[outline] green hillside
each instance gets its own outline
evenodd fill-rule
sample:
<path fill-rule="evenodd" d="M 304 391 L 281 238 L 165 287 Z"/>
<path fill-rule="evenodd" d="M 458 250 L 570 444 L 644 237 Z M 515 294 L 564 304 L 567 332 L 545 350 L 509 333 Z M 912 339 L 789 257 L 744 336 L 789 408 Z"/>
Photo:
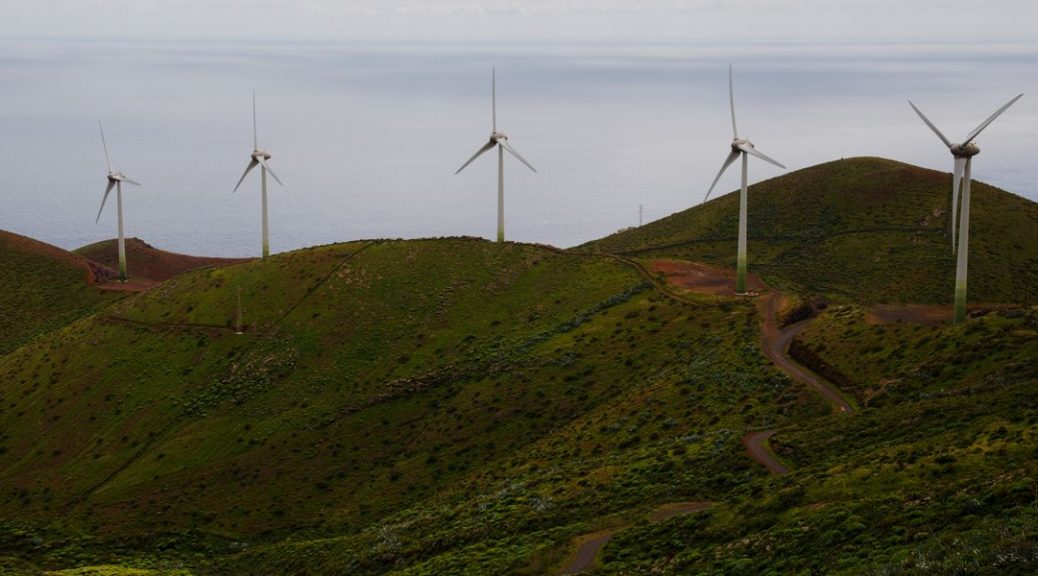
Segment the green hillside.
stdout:
<path fill-rule="evenodd" d="M 117 297 L 92 287 L 96 275 L 105 273 L 100 266 L 91 267 L 90 263 L 59 248 L 16 234 L 0 231 L 0 328 L 0 357 L 39 335 L 65 325 L 98 309 Z"/>
<path fill-rule="evenodd" d="M 426 561 L 455 546 L 457 554 L 490 534 L 519 538 L 496 566 L 528 567 L 533 550 L 560 548 L 599 516 L 636 510 L 683 495 L 712 499 L 765 472 L 741 455 L 740 434 L 786 414 L 824 414 L 825 405 L 778 374 L 755 351 L 755 309 L 746 302 L 687 304 L 664 298 L 634 268 L 609 258 L 576 256 L 537 246 L 458 240 L 366 242 L 313 248 L 236 266 L 189 273 L 62 330 L 0 361 L 3 394 L 0 421 L 5 432 L 0 447 L 0 512 L 11 523 L 8 547 L 47 567 L 67 567 L 68 557 L 143 563 L 190 562 L 288 538 L 347 537 L 355 556 L 332 555 L 375 574 L 386 571 L 384 554 L 369 541 L 391 519 L 406 518 L 408 529 L 428 528 L 401 556 L 401 562 Z M 281 561 L 285 572 L 299 571 L 311 553 L 282 555 L 281 544 L 222 566 L 229 570 Z M 247 334 L 234 335 L 235 293 L 242 286 Z M 481 498 L 497 517 L 489 526 L 466 515 L 481 508 L 472 498 Z M 31 547 L 14 536 L 43 529 L 50 547 Z"/>
<path fill-rule="evenodd" d="M 951 175 L 880 158 L 852 158 L 816 165 L 749 186 L 748 249 L 750 271 L 761 275 L 768 283 L 791 291 L 821 293 L 858 303 L 899 302 L 950 304 L 956 264 L 950 250 L 948 215 Z M 1038 204 L 977 181 L 972 186 L 969 287 L 969 302 L 1035 303 L 1038 295 Z M 734 266 L 738 211 L 737 191 L 629 231 L 618 233 L 583 247 L 647 258 L 667 256 Z"/>
<path fill-rule="evenodd" d="M 881 300 L 947 303 L 952 267 L 940 209 L 947 176 L 881 159 L 852 159 L 809 168 L 752 188 L 751 217 L 751 267 L 769 283 L 756 298 L 694 292 L 680 287 L 697 273 L 705 293 L 726 277 L 704 262 L 727 265 L 734 250 L 734 195 L 574 250 L 464 238 L 362 241 L 309 248 L 232 266 L 194 270 L 51 331 L 0 358 L 0 573 L 195 575 L 546 575 L 569 566 L 579 544 L 607 532 L 613 535 L 587 573 L 602 575 L 921 574 L 1033 574 L 1038 572 L 1038 311 L 1029 278 L 1035 274 L 1034 204 L 978 184 L 971 294 L 980 302 L 964 325 L 935 322 L 931 307 L 875 306 Z M 834 410 L 802 376 L 790 379 L 765 356 L 793 359 L 847 396 L 854 412 Z M 775 432 L 762 450 L 792 471 L 774 475 L 747 451 L 751 432 Z M 807 300 L 819 303 L 817 318 L 779 330 L 782 317 Z M 762 345 L 762 334 L 793 339 L 787 354 Z M 650 519 L 653 511 L 693 504 L 691 513 Z M 239 289 L 245 333 L 234 333 Z M 657 259 L 685 275 L 657 276 Z"/>

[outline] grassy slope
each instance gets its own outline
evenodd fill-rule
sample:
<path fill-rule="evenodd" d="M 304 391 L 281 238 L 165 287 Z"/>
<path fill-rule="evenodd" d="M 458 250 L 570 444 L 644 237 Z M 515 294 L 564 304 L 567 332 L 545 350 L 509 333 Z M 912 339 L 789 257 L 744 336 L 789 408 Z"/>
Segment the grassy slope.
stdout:
<path fill-rule="evenodd" d="M 84 260 L 59 248 L 18 235 L 0 231 L 0 327 L 0 357 L 41 334 L 65 325 L 91 313 L 118 297 L 104 293 L 89 285 L 91 272 Z"/>
<path fill-rule="evenodd" d="M 856 392 L 873 400 L 861 411 L 848 418 L 823 418 L 791 423 L 779 435 L 778 451 L 798 469 L 796 475 L 747 486 L 742 498 L 709 514 L 621 533 L 607 551 L 607 574 L 754 574 L 823 573 L 846 574 L 1032 574 L 1038 567 L 1038 515 L 1036 511 L 1038 423 L 1037 370 L 1032 359 L 1038 354 L 1038 308 L 1005 311 L 974 320 L 965 326 L 929 327 L 867 324 L 860 309 L 849 307 L 829 311 L 803 335 L 806 345 L 857 383 Z"/>
<path fill-rule="evenodd" d="M 18 431 L 0 436 L 0 509 L 9 523 L 3 547 L 56 568 L 117 557 L 136 565 L 183 561 L 205 570 L 192 551 L 218 558 L 234 550 L 232 540 L 257 543 L 324 537 L 339 539 L 330 553 L 320 539 L 305 553 L 284 554 L 280 543 L 220 564 L 223 570 L 248 572 L 276 563 L 289 572 L 308 562 L 321 567 L 352 559 L 368 573 L 383 573 L 386 552 L 403 565 L 437 562 L 469 565 L 475 544 L 490 533 L 519 540 L 494 561 L 511 568 L 531 565 L 533 550 L 555 550 L 600 516 L 682 496 L 719 498 L 739 482 L 764 473 L 740 455 L 739 434 L 787 413 L 819 413 L 825 409 L 774 372 L 755 351 L 756 315 L 746 302 L 705 303 L 695 307 L 660 298 L 635 271 L 610 259 L 559 254 L 542 247 L 457 240 L 338 244 L 280 255 L 272 260 L 190 273 L 119 303 L 104 316 L 83 320 L 0 361 L 2 430 Z M 405 548 L 369 546 L 386 523 L 417 532 Z M 230 331 L 236 288 L 242 285 L 248 332 L 238 337 Z M 475 496 L 498 510 L 488 527 L 473 517 Z M 27 544 L 26 531 L 47 533 L 46 547 Z"/>
<path fill-rule="evenodd" d="M 219 258 L 184 255 L 157 249 L 137 238 L 126 238 L 127 265 L 129 276 L 136 278 L 143 278 L 160 282 L 189 271 L 204 267 L 213 266 L 219 267 L 242 263 L 250 260 L 245 258 Z M 114 270 L 118 269 L 118 255 L 117 240 L 110 239 L 76 249 L 73 253 L 108 267 Z"/>
<path fill-rule="evenodd" d="M 849 417 L 830 414 L 818 398 L 777 374 L 757 352 L 757 315 L 747 300 L 691 296 L 697 304 L 676 303 L 645 287 L 639 274 L 611 259 L 565 255 L 533 246 L 456 239 L 329 245 L 224 269 L 193 272 L 119 304 L 108 317 L 84 320 L 0 360 L 0 471 L 0 555 L 54 568 L 114 562 L 165 571 L 186 564 L 194 573 L 545 574 L 560 566 L 573 538 L 611 525 L 633 524 L 605 548 L 601 574 L 954 574 L 1033 574 L 1038 566 L 1035 368 L 1038 309 L 1005 309 L 954 327 L 872 326 L 859 305 L 833 306 L 800 338 L 802 350 L 843 378 L 863 408 Z M 869 303 L 905 294 L 909 300 L 942 302 L 951 272 L 940 208 L 947 177 L 885 160 L 855 159 L 816 167 L 759 185 L 751 194 L 751 208 L 771 202 L 771 242 L 756 241 L 759 270 L 775 285 Z M 1033 300 L 1025 281 L 1034 274 L 1033 204 L 981 185 L 975 198 L 973 290 L 977 300 Z M 730 196 L 597 244 L 616 251 L 671 244 L 640 255 L 725 262 L 734 247 L 734 197 Z M 759 427 L 779 430 L 771 445 L 796 471 L 788 477 L 772 477 L 745 456 L 738 437 Z M 650 526 L 639 519 L 660 502 L 705 499 L 717 503 L 711 511 Z M 242 286 L 248 334 L 230 334 L 236 287 Z M 889 285 L 926 261 L 916 282 Z M 721 240 L 689 241 L 688 229 L 696 230 Z M 865 260 L 849 252 L 856 246 L 871 250 Z M 1004 222 L 995 238 L 992 214 Z"/>
<path fill-rule="evenodd" d="M 861 303 L 885 302 L 951 303 L 955 263 L 947 234 L 950 175 L 879 158 L 853 158 L 817 165 L 750 186 L 748 223 L 750 268 L 772 284 L 795 292 L 818 292 Z M 990 186 L 973 183 L 969 293 L 972 302 L 1032 303 L 1038 301 L 1038 239 L 1033 232 L 1038 224 L 1038 204 Z M 618 233 L 585 246 L 612 252 L 637 254 L 646 257 L 666 256 L 734 265 L 739 194 L 732 193 L 633 230 Z"/>

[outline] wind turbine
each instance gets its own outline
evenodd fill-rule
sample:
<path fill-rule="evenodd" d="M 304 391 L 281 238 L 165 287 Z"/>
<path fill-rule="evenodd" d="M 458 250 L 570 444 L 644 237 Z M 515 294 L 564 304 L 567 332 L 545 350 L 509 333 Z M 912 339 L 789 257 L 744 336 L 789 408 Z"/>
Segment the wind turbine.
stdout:
<path fill-rule="evenodd" d="M 949 149 L 954 158 L 952 197 L 950 217 L 952 249 L 953 254 L 957 254 L 954 303 L 954 322 L 959 323 L 965 320 L 967 279 L 971 169 L 972 157 L 978 155 L 980 150 L 973 139 L 1002 113 L 1023 96 L 1022 92 L 997 110 L 966 137 L 962 144 L 954 144 L 948 140 L 930 120 L 909 100 L 909 104 L 924 122 L 941 140 Z M 956 249 L 956 236 L 955 219 L 957 212 L 959 216 L 958 244 Z M 961 211 L 958 205 L 960 185 L 962 192 Z"/>
<path fill-rule="evenodd" d="M 126 255 L 125 248 L 123 214 L 122 207 L 121 184 L 125 182 L 135 185 L 139 185 L 139 183 L 129 178 L 120 172 L 112 169 L 110 158 L 101 122 L 98 122 L 108 170 L 107 178 L 108 182 L 95 223 L 98 222 L 106 201 L 113 188 L 117 190 L 118 240 L 118 256 L 119 260 L 118 275 L 119 280 L 125 282 L 127 278 Z"/>
<path fill-rule="evenodd" d="M 711 185 L 705 198 L 704 203 L 708 200 L 710 194 L 725 171 L 735 160 L 741 156 L 742 162 L 742 170 L 739 221 L 736 291 L 739 294 L 746 294 L 747 242 L 747 186 L 748 156 L 752 155 L 781 168 L 786 169 L 784 165 L 756 150 L 755 146 L 747 139 L 739 137 L 736 125 L 734 98 L 732 65 L 729 69 L 729 82 L 730 102 L 733 132 L 733 140 L 731 144 L 731 151 Z"/>
<path fill-rule="evenodd" d="M 481 147 L 476 153 L 457 170 L 455 174 L 459 173 L 481 155 L 494 147 L 498 148 L 498 213 L 497 242 L 504 242 L 504 198 L 503 151 L 506 150 L 536 174 L 536 169 L 519 154 L 508 142 L 508 138 L 504 133 L 497 130 L 496 119 L 496 67 L 492 71 L 492 132 L 488 142 Z"/>
<path fill-rule="evenodd" d="M 262 221 L 262 256 L 265 260 L 269 255 L 269 242 L 267 196 L 267 174 L 269 173 L 279 185 L 284 186 L 280 180 L 269 166 L 266 161 L 270 159 L 271 155 L 258 147 L 258 140 L 256 124 L 256 99 L 254 90 L 253 97 L 253 117 L 254 139 L 254 149 L 251 155 L 249 163 L 234 189 L 235 193 L 249 172 L 258 165 L 261 166 Z"/>

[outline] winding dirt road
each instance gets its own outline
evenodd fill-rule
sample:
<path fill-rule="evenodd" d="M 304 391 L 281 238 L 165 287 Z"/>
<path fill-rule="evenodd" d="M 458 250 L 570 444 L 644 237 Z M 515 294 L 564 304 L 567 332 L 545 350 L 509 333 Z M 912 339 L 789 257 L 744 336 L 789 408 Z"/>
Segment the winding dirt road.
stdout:
<path fill-rule="evenodd" d="M 790 473 L 790 469 L 776 459 L 767 447 L 767 441 L 777 432 L 774 430 L 763 431 L 750 433 L 742 438 L 742 442 L 750 455 L 753 459 L 767 468 L 776 475 L 784 475 Z"/>
<path fill-rule="evenodd" d="M 571 561 L 556 574 L 565 575 L 578 574 L 591 569 L 599 552 L 613 537 L 616 533 L 625 527 L 618 527 L 585 535 L 579 538 L 580 544 L 575 555 Z M 676 516 L 689 514 L 707 509 L 713 504 L 709 502 L 679 502 L 661 505 L 648 515 L 649 522 L 655 524 L 659 523 Z"/>
<path fill-rule="evenodd" d="M 853 407 L 844 399 L 843 395 L 830 384 L 798 364 L 787 355 L 790 344 L 795 336 L 808 327 L 810 320 L 805 320 L 780 329 L 777 318 L 783 295 L 776 291 L 772 292 L 762 304 L 763 320 L 761 335 L 761 346 L 764 353 L 775 365 L 792 379 L 817 391 L 835 408 L 846 414 L 853 412 Z"/>
<path fill-rule="evenodd" d="M 761 284 L 762 291 L 768 295 L 757 302 L 763 319 L 761 326 L 761 349 L 765 356 L 790 378 L 817 391 L 833 406 L 846 415 L 853 412 L 853 408 L 836 388 L 798 364 L 786 355 L 794 337 L 808 327 L 810 319 L 783 328 L 779 327 L 778 317 L 783 301 L 782 293 Z M 664 266 L 652 266 L 654 272 L 664 275 L 663 281 L 644 266 L 633 259 L 612 254 L 603 254 L 635 269 L 653 284 L 660 293 L 672 299 L 689 304 L 698 304 L 672 290 L 668 283 L 672 277 L 681 278 L 685 286 L 678 287 L 695 291 L 702 286 L 704 292 L 714 294 L 723 293 L 713 279 L 703 277 L 709 275 L 709 266 L 689 263 L 695 268 L 691 272 L 679 269 L 671 260 Z M 583 536 L 573 559 L 557 575 L 578 574 L 592 568 L 598 554 L 620 528 L 604 530 Z M 768 440 L 777 433 L 776 429 L 748 433 L 741 440 L 750 457 L 776 475 L 790 474 L 791 470 L 776 458 L 768 447 Z M 650 522 L 657 523 L 679 514 L 686 514 L 708 508 L 712 503 L 700 502 L 668 503 L 649 515 Z"/>

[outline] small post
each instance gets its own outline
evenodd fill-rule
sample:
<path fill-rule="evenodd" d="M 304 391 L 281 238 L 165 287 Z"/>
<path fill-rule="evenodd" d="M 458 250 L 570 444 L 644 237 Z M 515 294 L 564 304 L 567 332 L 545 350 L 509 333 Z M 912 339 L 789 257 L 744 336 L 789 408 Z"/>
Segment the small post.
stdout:
<path fill-rule="evenodd" d="M 638 225 L 639 229 L 642 226 L 643 222 L 643 205 L 639 203 L 639 216 Z"/>
<path fill-rule="evenodd" d="M 237 289 L 237 302 L 236 325 L 236 334 L 240 335 L 243 334 L 243 316 L 241 300 L 241 289 L 240 285 Z"/>

